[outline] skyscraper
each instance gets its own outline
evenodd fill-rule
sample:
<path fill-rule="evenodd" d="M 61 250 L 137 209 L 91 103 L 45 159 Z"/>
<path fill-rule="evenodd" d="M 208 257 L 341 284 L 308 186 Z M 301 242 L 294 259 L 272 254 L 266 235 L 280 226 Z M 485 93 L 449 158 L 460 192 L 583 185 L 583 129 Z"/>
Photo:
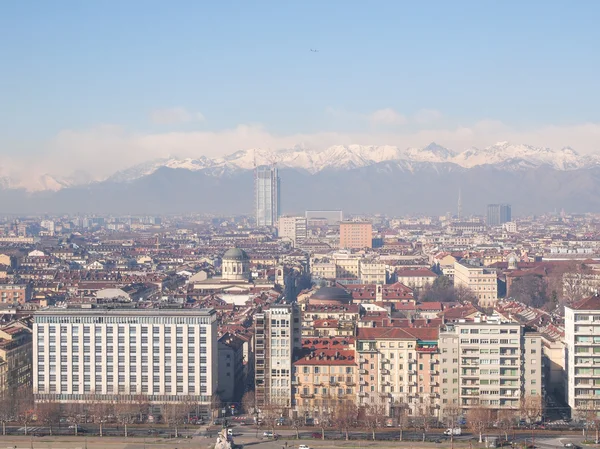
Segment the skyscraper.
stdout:
<path fill-rule="evenodd" d="M 488 204 L 487 209 L 487 226 L 499 226 L 507 222 L 512 221 L 511 205 L 507 204 Z"/>
<path fill-rule="evenodd" d="M 258 227 L 268 226 L 272 227 L 277 225 L 280 212 L 280 180 L 278 176 L 278 171 L 276 167 L 262 166 L 256 168 L 255 173 L 255 195 L 256 217 L 256 223 Z"/>

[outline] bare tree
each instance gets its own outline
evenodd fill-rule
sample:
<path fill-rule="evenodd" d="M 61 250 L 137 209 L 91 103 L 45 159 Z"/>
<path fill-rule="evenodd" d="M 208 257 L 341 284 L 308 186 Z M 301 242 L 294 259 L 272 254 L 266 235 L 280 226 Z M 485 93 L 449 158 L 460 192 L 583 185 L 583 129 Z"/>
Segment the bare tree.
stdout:
<path fill-rule="evenodd" d="M 489 426 L 491 422 L 491 411 L 483 405 L 479 405 L 467 411 L 467 421 L 472 430 L 479 435 L 479 443 L 483 443 L 483 434 Z"/>
<path fill-rule="evenodd" d="M 211 409 L 212 419 L 214 421 L 216 417 L 217 417 L 222 406 L 222 402 L 219 396 L 215 394 L 213 394 L 211 398 L 210 409 Z"/>
<path fill-rule="evenodd" d="M 348 400 L 339 402 L 334 412 L 335 422 L 340 431 L 345 433 L 345 438 L 347 442 L 349 439 L 349 430 L 357 425 L 358 415 L 358 409 L 354 401 Z"/>
<path fill-rule="evenodd" d="M 10 394 L 6 394 L 0 397 L 0 420 L 2 424 L 2 435 L 6 435 L 6 423 L 13 419 L 15 415 L 13 399 Z"/>
<path fill-rule="evenodd" d="M 399 441 L 403 441 L 403 434 L 404 430 L 408 423 L 408 414 L 409 408 L 407 404 L 399 399 L 393 406 L 394 414 L 397 424 L 399 428 Z"/>
<path fill-rule="evenodd" d="M 246 413 L 254 413 L 254 412 L 256 408 L 255 396 L 255 392 L 253 391 L 247 391 L 243 396 L 241 402 L 243 409 Z"/>
<path fill-rule="evenodd" d="M 49 427 L 50 436 L 53 434 L 53 426 L 60 421 L 60 406 L 58 403 L 50 401 L 46 401 L 37 404 L 36 411 L 37 419 L 42 422 Z"/>
<path fill-rule="evenodd" d="M 543 411 L 543 401 L 541 396 L 535 395 L 529 395 L 524 397 L 523 397 L 520 405 L 521 411 L 521 416 L 526 419 L 530 423 L 536 423 L 542 417 Z M 532 426 L 532 444 L 535 444 L 535 426 Z"/>
<path fill-rule="evenodd" d="M 319 413 L 319 426 L 321 430 L 321 434 L 322 440 L 325 440 L 325 431 L 333 425 L 334 421 L 334 415 L 332 410 L 326 407 L 322 407 Z"/>
<path fill-rule="evenodd" d="M 445 421 L 451 430 L 450 435 L 451 447 L 454 448 L 454 430 L 457 426 L 459 422 L 459 419 L 462 414 L 462 409 L 456 404 L 449 404 L 443 407 L 443 414 Z"/>
<path fill-rule="evenodd" d="M 184 423 L 186 418 L 189 413 L 191 405 L 188 401 L 183 400 L 182 402 L 170 402 L 163 404 L 162 408 L 162 412 L 163 418 L 168 426 L 174 426 L 175 432 L 175 437 L 178 438 L 179 434 L 179 427 Z"/>
<path fill-rule="evenodd" d="M 95 423 L 99 424 L 99 436 L 103 438 L 104 424 L 108 416 L 114 412 L 113 408 L 114 404 L 99 400 L 96 398 L 94 398 L 89 405 L 89 410 L 92 416 Z"/>
<path fill-rule="evenodd" d="M 20 423 L 22 423 L 24 427 L 24 432 L 26 436 L 28 433 L 28 425 L 32 422 L 34 413 L 33 410 L 33 400 L 31 392 L 26 389 L 21 389 L 16 393 L 15 398 L 15 408 L 17 412 L 17 416 Z"/>
<path fill-rule="evenodd" d="M 144 423 L 144 416 L 148 415 L 150 408 L 150 402 L 148 396 L 144 394 L 138 394 L 135 398 L 136 411 L 138 415 L 139 423 Z"/>
<path fill-rule="evenodd" d="M 516 421 L 516 414 L 515 410 L 507 409 L 503 410 L 500 410 L 498 414 L 498 423 L 500 428 L 503 432 L 505 436 L 505 440 L 509 441 L 508 440 L 508 435 L 514 428 Z"/>
<path fill-rule="evenodd" d="M 124 435 L 127 439 L 128 435 L 128 426 L 131 422 L 133 417 L 136 413 L 136 408 L 135 404 L 126 399 L 121 399 L 123 400 L 118 400 L 115 404 L 115 413 L 119 423 L 124 426 Z"/>
<path fill-rule="evenodd" d="M 416 427 L 422 431 L 422 441 L 425 442 L 426 436 L 431 427 L 433 419 L 433 410 L 429 402 L 424 401 L 423 403 L 418 404 L 415 410 L 415 415 L 414 420 Z"/>
<path fill-rule="evenodd" d="M 371 431 L 373 442 L 376 438 L 375 434 L 376 430 L 384 426 L 387 415 L 385 405 L 379 401 L 370 404 L 365 407 L 361 410 L 361 414 L 364 422 Z"/>

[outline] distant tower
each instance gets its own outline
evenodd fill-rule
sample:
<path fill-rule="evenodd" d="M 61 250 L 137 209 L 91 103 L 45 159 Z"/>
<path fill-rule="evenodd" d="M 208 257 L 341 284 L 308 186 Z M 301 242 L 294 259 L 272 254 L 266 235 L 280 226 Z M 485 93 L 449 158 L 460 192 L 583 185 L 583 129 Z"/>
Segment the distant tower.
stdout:
<path fill-rule="evenodd" d="M 462 201 L 461 190 L 459 187 L 458 200 L 458 220 L 460 221 L 462 217 Z"/>
<path fill-rule="evenodd" d="M 272 227 L 277 226 L 280 213 L 280 180 L 278 174 L 278 170 L 274 164 L 271 166 L 260 166 L 255 169 L 255 194 L 256 216 L 256 223 L 257 227 Z"/>

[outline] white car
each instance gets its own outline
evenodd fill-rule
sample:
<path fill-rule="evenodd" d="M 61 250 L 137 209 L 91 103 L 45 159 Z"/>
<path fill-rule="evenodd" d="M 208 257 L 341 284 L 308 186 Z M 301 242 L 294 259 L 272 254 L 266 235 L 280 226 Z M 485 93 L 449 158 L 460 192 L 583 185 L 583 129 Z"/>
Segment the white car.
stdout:
<path fill-rule="evenodd" d="M 298 446 L 298 449 L 310 449 L 310 447 L 308 445 L 302 444 Z"/>

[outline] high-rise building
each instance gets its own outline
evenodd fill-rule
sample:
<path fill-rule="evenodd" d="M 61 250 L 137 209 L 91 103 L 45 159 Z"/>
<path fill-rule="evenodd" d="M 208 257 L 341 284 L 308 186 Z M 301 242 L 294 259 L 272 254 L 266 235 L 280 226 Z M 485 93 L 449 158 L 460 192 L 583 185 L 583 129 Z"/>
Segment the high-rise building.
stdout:
<path fill-rule="evenodd" d="M 329 225 L 334 225 L 338 224 L 343 221 L 343 210 L 305 210 L 305 216 L 308 222 L 315 221 L 322 221 Z"/>
<path fill-rule="evenodd" d="M 487 209 L 487 226 L 499 226 L 505 223 L 512 221 L 511 205 L 507 204 L 488 204 Z"/>
<path fill-rule="evenodd" d="M 273 166 L 261 166 L 256 168 L 255 173 L 255 195 L 256 217 L 256 223 L 259 228 L 265 226 L 272 227 L 277 226 L 280 212 L 280 181 L 277 168 Z"/>
<path fill-rule="evenodd" d="M 572 416 L 583 418 L 590 411 L 600 410 L 600 397 L 597 393 L 597 388 L 600 383 L 600 370 L 595 366 L 600 363 L 600 354 L 596 350 L 600 342 L 600 296 L 595 295 L 565 307 L 565 363 L 566 401 L 571 408 Z"/>
<path fill-rule="evenodd" d="M 300 348 L 300 328 L 300 313 L 296 304 L 274 304 L 262 312 L 255 315 L 255 399 L 258 410 L 264 410 L 271 405 L 276 405 L 289 410 L 292 405 L 292 363 L 295 349 Z"/>
<path fill-rule="evenodd" d="M 87 308 L 53 308 L 37 311 L 34 316 L 33 343 L 33 391 L 35 400 L 68 403 L 127 401 L 142 396 L 152 405 L 192 401 L 198 404 L 200 413 L 208 415 L 212 397 L 217 392 L 218 370 L 216 311 L 209 309 L 163 309 L 127 307 L 115 307 L 94 306 Z"/>
<path fill-rule="evenodd" d="M 534 404 L 537 399 L 540 410 L 537 419 L 541 419 L 544 393 L 543 387 L 542 342 L 542 335 L 535 332 L 528 332 L 520 323 L 476 320 L 472 322 L 448 324 L 441 327 L 439 336 L 441 384 L 440 388 L 441 408 L 459 406 L 464 412 L 473 407 L 482 406 L 497 410 L 508 409 L 517 412 L 525 403 Z"/>
<path fill-rule="evenodd" d="M 340 223 L 340 249 L 357 249 L 372 248 L 372 223 L 368 222 L 358 222 L 347 221 Z"/>
<path fill-rule="evenodd" d="M 285 238 L 290 240 L 293 242 L 294 246 L 305 241 L 307 237 L 307 221 L 305 217 L 299 217 L 294 216 L 290 217 L 280 217 L 278 223 L 278 236 L 281 238 Z"/>

